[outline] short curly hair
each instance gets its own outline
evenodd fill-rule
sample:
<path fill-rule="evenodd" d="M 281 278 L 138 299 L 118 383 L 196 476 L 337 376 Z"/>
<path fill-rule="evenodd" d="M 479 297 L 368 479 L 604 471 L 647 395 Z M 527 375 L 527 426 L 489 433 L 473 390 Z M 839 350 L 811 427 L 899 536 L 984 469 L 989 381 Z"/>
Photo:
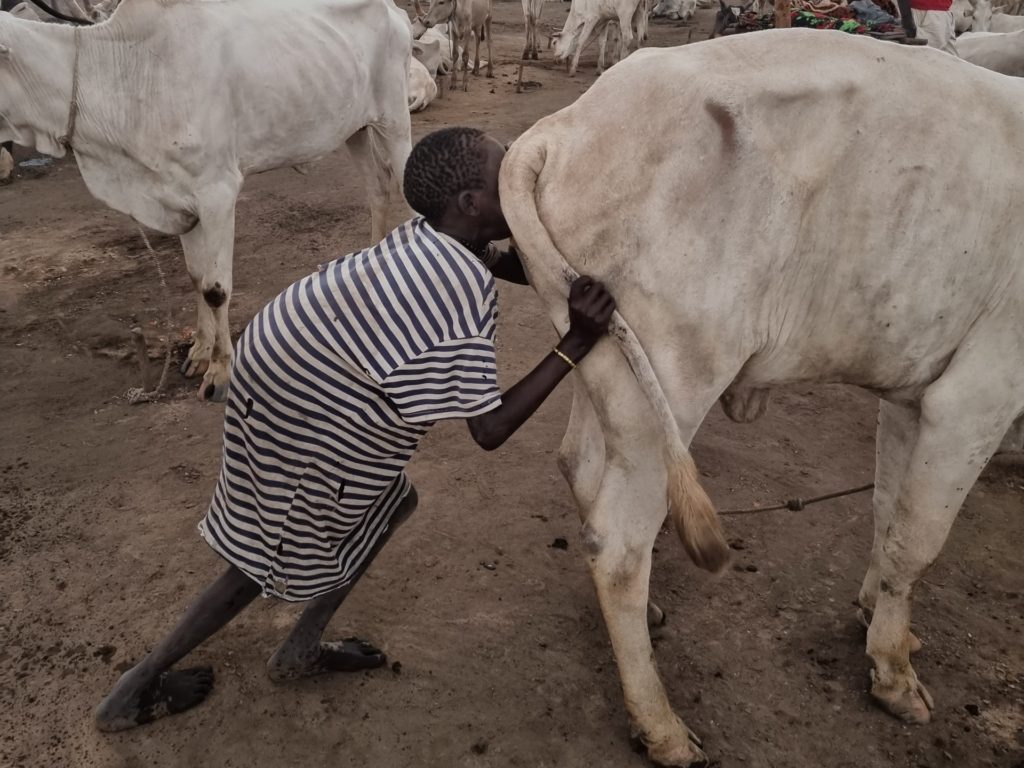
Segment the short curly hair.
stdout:
<path fill-rule="evenodd" d="M 404 177 L 404 192 L 407 202 L 413 210 L 430 220 L 436 220 L 444 213 L 451 198 L 466 190 L 479 190 L 485 186 L 484 174 L 487 156 L 482 147 L 486 134 L 478 129 L 466 127 L 450 127 L 433 132 L 422 138 L 413 148 L 405 166 Z"/>

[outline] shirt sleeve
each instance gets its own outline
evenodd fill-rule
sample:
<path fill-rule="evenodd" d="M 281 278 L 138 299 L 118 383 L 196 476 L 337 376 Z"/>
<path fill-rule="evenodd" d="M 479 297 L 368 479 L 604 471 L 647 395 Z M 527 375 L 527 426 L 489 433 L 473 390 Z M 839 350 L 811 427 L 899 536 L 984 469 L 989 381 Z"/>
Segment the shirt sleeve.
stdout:
<path fill-rule="evenodd" d="M 405 421 L 414 424 L 427 424 L 446 419 L 466 419 L 492 410 L 501 404 L 501 392 L 498 386 L 495 351 L 492 339 L 482 336 L 475 336 L 443 341 L 421 353 L 392 371 L 383 381 L 381 385 L 385 394 Z"/>

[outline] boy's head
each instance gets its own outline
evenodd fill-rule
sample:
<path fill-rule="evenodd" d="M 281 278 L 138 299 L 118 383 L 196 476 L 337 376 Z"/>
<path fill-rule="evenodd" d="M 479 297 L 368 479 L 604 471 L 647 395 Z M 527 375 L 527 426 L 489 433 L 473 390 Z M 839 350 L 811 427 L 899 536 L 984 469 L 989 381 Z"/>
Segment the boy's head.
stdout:
<path fill-rule="evenodd" d="M 500 143 L 478 129 L 452 126 L 427 135 L 414 146 L 406 164 L 404 176 L 404 192 L 409 205 L 432 225 L 471 240 L 484 241 L 504 239 L 510 234 L 500 207 L 498 192 L 498 174 L 505 149 Z"/>

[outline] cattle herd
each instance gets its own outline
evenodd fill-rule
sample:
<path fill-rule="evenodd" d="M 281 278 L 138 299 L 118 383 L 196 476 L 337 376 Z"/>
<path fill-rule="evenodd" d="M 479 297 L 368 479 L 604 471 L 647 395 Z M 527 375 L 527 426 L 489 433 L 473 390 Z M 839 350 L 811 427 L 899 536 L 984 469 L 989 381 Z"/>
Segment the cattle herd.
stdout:
<path fill-rule="evenodd" d="M 879 396 L 874 546 L 857 602 L 867 633 L 872 695 L 885 710 L 911 724 L 930 721 L 934 701 L 910 662 L 919 644 L 909 625 L 914 586 L 939 553 L 963 501 L 988 460 L 999 450 L 1020 450 L 1024 434 L 1024 217 L 1024 83 L 1006 75 L 1024 76 L 1024 17 L 984 0 L 957 3 L 960 57 L 826 30 L 755 32 L 669 49 L 642 48 L 651 15 L 686 21 L 695 14 L 695 0 L 572 0 L 564 25 L 547 36 L 571 76 L 592 38 L 617 61 L 576 103 L 536 123 L 511 146 L 500 172 L 501 203 L 534 287 L 556 327 L 564 332 L 567 283 L 583 268 L 609 282 L 619 303 L 610 344 L 600 346 L 580 367 L 560 463 L 580 507 L 584 546 L 620 671 L 630 722 L 654 763 L 672 766 L 707 765 L 698 740 L 674 713 L 655 667 L 647 619 L 661 614 L 647 599 L 653 545 L 668 511 L 697 563 L 716 571 L 728 561 L 717 519 L 687 449 L 715 402 L 734 420 L 750 421 L 764 412 L 772 388 L 792 382 L 837 382 L 860 386 Z M 45 7 L 5 2 L 0 19 L 0 137 L 58 157 L 72 151 L 91 195 L 148 227 L 180 237 L 198 305 L 197 331 L 183 370 L 201 378 L 200 399 L 222 400 L 229 382 L 232 348 L 228 331 L 235 204 L 245 176 L 274 168 L 305 165 L 345 144 L 365 173 L 373 239 L 380 239 L 411 143 L 411 117 L 443 92 L 495 71 L 490 0 L 434 0 L 409 15 L 387 0 L 303 0 L 282 13 L 276 0 L 125 0 L 121 3 L 50 0 Z M 544 57 L 543 0 L 523 0 L 526 62 Z M 203 77 L 204 51 L 221 50 L 220 77 Z M 305 55 L 278 59 L 265 52 L 297 45 Z M 12 176 L 11 154 L 0 150 L 0 175 Z M 130 111 L 142 91 L 151 95 L 144 113 Z M 100 22 L 79 28 L 61 22 L 64 16 Z M 878 158 L 882 147 L 888 161 L 851 163 L 850 158 Z M 146 39 L 146 51 L 120 44 Z"/>

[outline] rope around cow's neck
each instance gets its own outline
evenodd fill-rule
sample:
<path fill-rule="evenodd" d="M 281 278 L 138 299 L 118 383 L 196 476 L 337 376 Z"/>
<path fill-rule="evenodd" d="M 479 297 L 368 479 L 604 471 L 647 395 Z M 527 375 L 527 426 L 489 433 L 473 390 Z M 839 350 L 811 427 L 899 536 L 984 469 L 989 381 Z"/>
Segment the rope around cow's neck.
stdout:
<path fill-rule="evenodd" d="M 58 138 L 58 143 L 67 150 L 73 151 L 72 143 L 74 136 L 79 108 L 78 100 L 79 84 L 80 34 L 80 28 L 76 27 L 73 32 L 74 48 L 74 54 L 71 93 L 66 127 L 63 135 Z"/>

